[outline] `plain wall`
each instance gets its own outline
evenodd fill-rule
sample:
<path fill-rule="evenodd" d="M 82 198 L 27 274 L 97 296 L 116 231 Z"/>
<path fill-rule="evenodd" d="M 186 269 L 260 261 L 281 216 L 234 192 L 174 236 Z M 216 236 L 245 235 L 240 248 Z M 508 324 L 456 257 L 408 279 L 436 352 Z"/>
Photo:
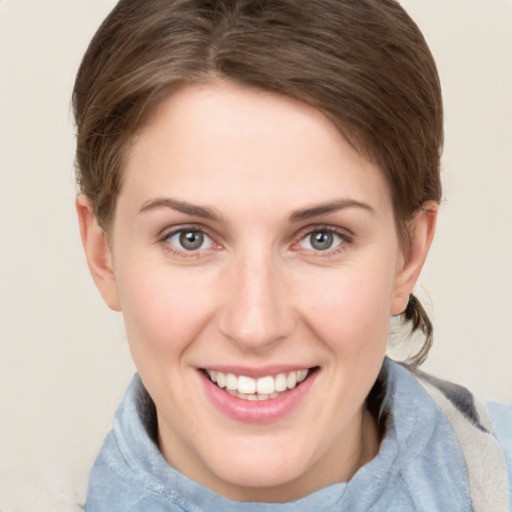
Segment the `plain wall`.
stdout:
<path fill-rule="evenodd" d="M 73 171 L 74 135 L 69 106 L 74 75 L 91 36 L 114 2 L 110 0 L 0 0 L 0 369 L 0 512 L 42 512 L 77 511 L 84 498 L 88 471 L 111 422 L 112 414 L 134 370 L 129 356 L 120 316 L 106 309 L 89 276 L 80 243 L 74 208 L 75 189 Z M 435 323 L 436 341 L 425 368 L 432 373 L 462 383 L 482 396 L 512 402 L 512 331 L 510 319 L 512 312 L 512 4 L 511 0 L 403 0 L 403 4 L 422 29 L 437 60 L 444 91 L 446 115 L 446 141 L 443 168 L 445 198 L 442 204 L 436 241 L 417 289 Z"/>

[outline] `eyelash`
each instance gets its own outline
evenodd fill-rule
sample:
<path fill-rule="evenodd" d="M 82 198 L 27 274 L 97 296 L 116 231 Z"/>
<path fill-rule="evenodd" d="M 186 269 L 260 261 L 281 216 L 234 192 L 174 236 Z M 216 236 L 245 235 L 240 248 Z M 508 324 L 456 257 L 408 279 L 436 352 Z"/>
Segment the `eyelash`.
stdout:
<path fill-rule="evenodd" d="M 339 243 L 332 248 L 328 248 L 324 250 L 303 249 L 308 252 L 308 256 L 314 258 L 325 258 L 337 255 L 345 251 L 353 242 L 353 236 L 346 231 L 329 225 L 317 225 L 315 226 L 310 226 L 301 231 L 298 238 L 298 241 L 293 244 L 293 248 L 297 251 L 301 249 L 300 244 L 305 240 L 317 233 L 328 233 L 337 237 L 340 239 Z"/>
<path fill-rule="evenodd" d="M 214 250 L 220 247 L 220 245 L 216 243 L 213 237 L 209 235 L 207 231 L 203 226 L 191 225 L 185 225 L 163 232 L 158 241 L 163 245 L 164 249 L 172 254 L 180 257 L 181 258 L 187 258 L 196 259 L 204 255 L 204 251 Z M 191 250 L 187 250 L 184 248 L 179 248 L 171 243 L 170 240 L 173 236 L 190 232 L 201 234 L 206 237 L 211 241 L 211 246 L 204 249 Z"/>
<path fill-rule="evenodd" d="M 174 255 L 184 258 L 188 258 L 197 259 L 204 255 L 206 251 L 217 250 L 221 247 L 202 225 L 185 225 L 166 231 L 160 236 L 158 241 L 163 245 L 164 249 Z M 339 237 L 340 241 L 335 247 L 322 250 L 309 249 L 305 248 L 304 251 L 307 251 L 309 257 L 318 258 L 330 257 L 340 253 L 347 249 L 347 247 L 353 243 L 353 237 L 345 230 L 326 225 L 319 225 L 315 226 L 310 226 L 301 230 L 292 246 L 292 250 L 296 252 L 301 250 L 300 244 L 309 237 L 313 236 L 316 233 L 327 233 Z M 204 235 L 211 241 L 211 246 L 203 249 L 191 250 L 188 251 L 184 248 L 181 249 L 170 243 L 170 239 L 174 236 L 188 232 L 192 232 Z"/>

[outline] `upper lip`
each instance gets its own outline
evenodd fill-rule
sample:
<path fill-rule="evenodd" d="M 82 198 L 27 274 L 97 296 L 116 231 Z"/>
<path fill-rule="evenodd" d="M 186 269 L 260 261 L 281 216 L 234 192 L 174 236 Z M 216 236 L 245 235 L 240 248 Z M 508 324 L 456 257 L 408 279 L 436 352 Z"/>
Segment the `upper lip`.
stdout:
<path fill-rule="evenodd" d="M 258 378 L 268 376 L 275 376 L 281 373 L 287 373 L 300 370 L 309 370 L 316 367 L 313 365 L 289 364 L 279 364 L 277 365 L 271 365 L 263 367 L 254 367 L 231 365 L 210 365 L 202 367 L 199 369 L 210 371 L 218 371 L 226 374 L 230 373 L 239 376 L 245 376 L 257 379 Z"/>

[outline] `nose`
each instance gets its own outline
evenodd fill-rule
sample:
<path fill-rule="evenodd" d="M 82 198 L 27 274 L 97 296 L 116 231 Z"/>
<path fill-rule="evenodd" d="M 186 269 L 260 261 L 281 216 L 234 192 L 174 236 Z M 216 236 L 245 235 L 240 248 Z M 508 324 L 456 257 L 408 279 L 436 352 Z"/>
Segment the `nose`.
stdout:
<path fill-rule="evenodd" d="M 224 300 L 219 316 L 219 328 L 223 334 L 247 350 L 264 350 L 276 343 L 290 336 L 295 324 L 295 313 L 288 296 L 287 275 L 284 268 L 269 255 L 260 253 L 248 255 L 240 258 L 232 263 L 225 280 L 225 287 L 223 292 Z"/>

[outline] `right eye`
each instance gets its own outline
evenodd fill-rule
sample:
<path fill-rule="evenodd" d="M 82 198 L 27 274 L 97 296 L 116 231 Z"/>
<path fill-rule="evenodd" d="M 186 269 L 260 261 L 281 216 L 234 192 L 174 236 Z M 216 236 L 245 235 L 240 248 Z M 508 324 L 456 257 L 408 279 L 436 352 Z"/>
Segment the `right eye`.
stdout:
<path fill-rule="evenodd" d="M 332 229 L 323 228 L 317 229 L 309 233 L 301 240 L 300 245 L 302 248 L 319 252 L 334 250 L 340 246 L 346 241 L 343 236 Z"/>
<path fill-rule="evenodd" d="M 212 248 L 214 244 L 213 240 L 201 230 L 188 228 L 190 229 L 179 229 L 169 234 L 165 239 L 175 250 L 191 252 Z"/>

